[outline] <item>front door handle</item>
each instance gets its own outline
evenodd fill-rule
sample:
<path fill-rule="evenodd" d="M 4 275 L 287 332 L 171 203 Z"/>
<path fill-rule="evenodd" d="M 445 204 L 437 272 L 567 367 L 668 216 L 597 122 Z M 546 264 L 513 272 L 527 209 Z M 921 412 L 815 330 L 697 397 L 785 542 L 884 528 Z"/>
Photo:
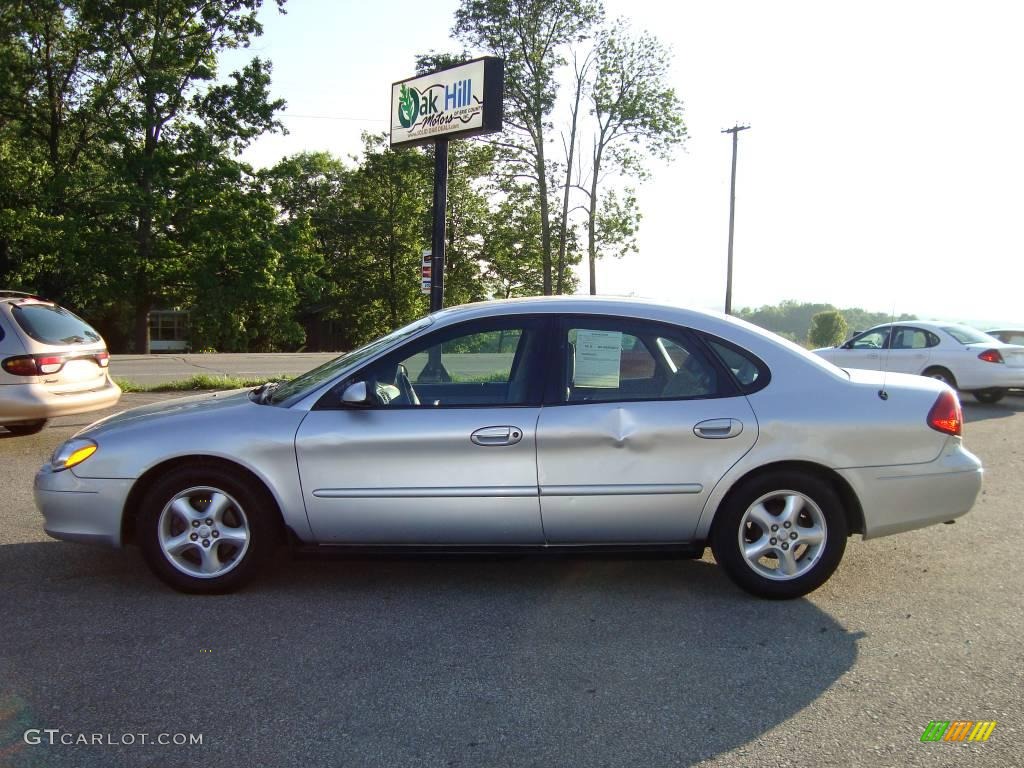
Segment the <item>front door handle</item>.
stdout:
<path fill-rule="evenodd" d="M 520 428 L 513 426 L 492 426 L 478 429 L 471 434 L 470 438 L 473 443 L 480 446 L 504 446 L 516 444 L 522 439 L 523 433 Z"/>
<path fill-rule="evenodd" d="M 707 439 L 722 439 L 735 437 L 741 433 L 743 428 L 742 422 L 736 419 L 726 418 L 701 421 L 696 425 L 693 430 L 695 434 L 699 437 Z"/>

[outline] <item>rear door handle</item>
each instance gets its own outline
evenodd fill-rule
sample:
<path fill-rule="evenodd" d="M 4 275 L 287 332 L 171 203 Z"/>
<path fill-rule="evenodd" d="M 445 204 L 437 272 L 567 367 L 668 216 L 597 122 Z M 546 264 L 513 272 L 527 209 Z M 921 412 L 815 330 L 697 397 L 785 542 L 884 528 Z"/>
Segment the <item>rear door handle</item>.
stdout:
<path fill-rule="evenodd" d="M 707 439 L 722 439 L 735 437 L 741 433 L 743 428 L 742 422 L 736 419 L 726 418 L 701 421 L 696 425 L 693 430 L 695 434 L 699 437 Z"/>
<path fill-rule="evenodd" d="M 520 428 L 513 426 L 492 426 L 478 429 L 471 434 L 470 439 L 474 444 L 482 446 L 503 446 L 516 444 L 522 439 L 523 433 Z"/>

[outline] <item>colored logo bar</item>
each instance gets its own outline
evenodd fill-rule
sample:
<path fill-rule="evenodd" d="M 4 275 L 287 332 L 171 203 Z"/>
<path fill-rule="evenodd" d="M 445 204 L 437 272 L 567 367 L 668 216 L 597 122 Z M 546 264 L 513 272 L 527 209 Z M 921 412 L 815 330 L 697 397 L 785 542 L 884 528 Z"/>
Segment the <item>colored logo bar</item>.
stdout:
<path fill-rule="evenodd" d="M 920 738 L 921 742 L 935 742 L 939 741 L 958 742 L 964 741 L 973 742 L 983 742 L 988 740 L 996 725 L 997 721 L 931 721 L 925 729 Z"/>

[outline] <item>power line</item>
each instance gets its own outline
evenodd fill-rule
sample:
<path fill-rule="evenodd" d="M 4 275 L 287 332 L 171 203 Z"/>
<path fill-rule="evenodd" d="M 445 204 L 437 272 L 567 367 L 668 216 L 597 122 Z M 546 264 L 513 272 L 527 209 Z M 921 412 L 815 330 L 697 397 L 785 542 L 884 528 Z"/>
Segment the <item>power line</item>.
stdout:
<path fill-rule="evenodd" d="M 359 122 L 384 123 L 388 120 L 376 118 L 368 118 L 345 116 L 319 115 L 290 113 L 283 113 L 279 117 L 288 118 L 333 120 Z"/>

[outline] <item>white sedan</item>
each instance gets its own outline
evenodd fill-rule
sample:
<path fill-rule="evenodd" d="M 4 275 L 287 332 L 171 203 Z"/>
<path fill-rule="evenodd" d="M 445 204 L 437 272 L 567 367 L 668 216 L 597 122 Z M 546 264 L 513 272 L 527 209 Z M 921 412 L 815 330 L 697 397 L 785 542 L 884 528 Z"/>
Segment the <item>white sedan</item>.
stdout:
<path fill-rule="evenodd" d="M 1007 389 L 1024 387 L 1024 346 L 1008 344 L 988 334 L 960 324 L 937 321 L 910 321 L 884 324 L 858 334 L 840 346 L 816 349 L 814 353 L 841 367 L 915 374 L 938 379 L 959 390 L 970 392 L 982 403 L 995 403 L 1005 396 Z"/>

